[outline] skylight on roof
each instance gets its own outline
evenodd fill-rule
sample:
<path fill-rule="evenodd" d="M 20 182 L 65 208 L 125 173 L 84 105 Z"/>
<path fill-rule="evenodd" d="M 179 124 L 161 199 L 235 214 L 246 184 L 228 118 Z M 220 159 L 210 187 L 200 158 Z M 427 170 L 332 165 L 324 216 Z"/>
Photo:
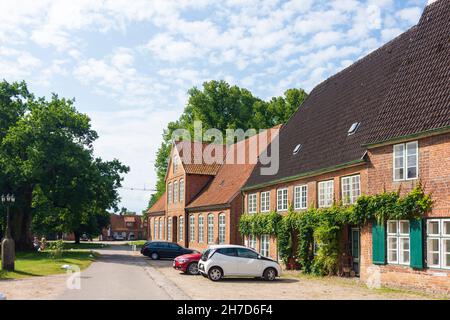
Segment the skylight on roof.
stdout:
<path fill-rule="evenodd" d="M 352 135 L 352 134 L 356 133 L 356 132 L 358 129 L 360 125 L 360 122 L 356 122 L 354 123 L 353 123 L 348 131 L 348 135 Z"/>
<path fill-rule="evenodd" d="M 293 151 L 293 155 L 294 155 L 298 154 L 300 150 L 302 147 L 302 146 L 303 145 L 300 144 L 296 145 L 296 146 Z"/>

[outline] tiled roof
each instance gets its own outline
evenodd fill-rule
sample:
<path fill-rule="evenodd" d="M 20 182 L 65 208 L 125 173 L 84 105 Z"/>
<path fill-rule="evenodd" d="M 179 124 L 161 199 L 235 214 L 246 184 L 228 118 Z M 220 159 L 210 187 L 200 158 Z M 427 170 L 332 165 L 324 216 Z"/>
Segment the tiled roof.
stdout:
<path fill-rule="evenodd" d="M 247 139 L 232 145 L 228 147 L 227 154 L 233 153 L 234 157 L 227 157 L 226 163 L 222 166 L 215 177 L 203 192 L 190 203 L 187 207 L 192 208 L 208 207 L 220 205 L 229 204 L 240 191 L 241 187 L 243 186 L 253 170 L 258 155 L 267 148 L 267 145 L 279 131 L 279 125 L 267 131 L 267 140 L 262 137 L 261 134 L 255 135 Z M 255 161 L 252 161 L 252 156 L 249 156 L 251 149 L 257 144 L 258 146 L 256 152 Z M 238 159 L 238 154 L 245 154 L 242 163 L 233 163 L 236 161 L 228 161 L 228 159 Z"/>
<path fill-rule="evenodd" d="M 259 163 L 244 187 L 249 187 L 262 184 L 269 184 L 279 180 L 322 169 L 331 167 L 361 159 L 366 151 L 362 145 L 365 140 L 366 135 L 388 88 L 398 69 L 404 52 L 407 48 L 412 31 L 409 31 L 377 50 L 315 87 L 306 100 L 288 122 L 280 131 L 279 152 L 279 172 L 275 175 L 259 175 Z M 356 122 L 361 122 L 356 134 L 348 135 L 349 128 Z M 300 150 L 297 154 L 292 154 L 298 144 L 302 144 Z"/>
<path fill-rule="evenodd" d="M 370 135 L 367 142 L 373 143 L 403 136 L 450 126 L 450 0 L 441 0 L 435 2 L 427 7 L 420 21 L 411 37 L 411 41 L 402 63 L 387 94 L 386 98 L 370 131 Z"/>
<path fill-rule="evenodd" d="M 165 212 L 166 193 L 164 191 L 164 194 L 160 196 L 160 197 L 147 212 L 148 212 L 148 214 Z"/>
<path fill-rule="evenodd" d="M 450 0 L 438 0 L 426 8 L 419 24 L 385 45 L 317 86 L 296 113 L 282 129 L 280 133 L 280 168 L 278 174 L 270 176 L 259 175 L 259 163 L 244 187 L 249 188 L 260 185 L 273 184 L 279 181 L 344 165 L 361 161 L 366 151 L 367 144 L 446 127 L 450 125 Z M 356 121 L 361 123 L 355 134 L 349 136 L 347 131 Z M 294 156 L 293 151 L 298 144 L 302 145 L 299 153 Z"/>
<path fill-rule="evenodd" d="M 211 148 L 209 143 L 194 142 L 184 141 L 179 141 L 175 143 L 184 169 L 187 174 L 214 175 L 216 175 L 219 170 L 221 166 L 226 152 L 225 151 L 226 145 L 216 145 L 217 147 L 222 149 L 221 154 L 220 160 L 218 162 L 206 163 L 203 154 L 206 148 Z M 214 155 L 214 152 L 211 153 Z"/>

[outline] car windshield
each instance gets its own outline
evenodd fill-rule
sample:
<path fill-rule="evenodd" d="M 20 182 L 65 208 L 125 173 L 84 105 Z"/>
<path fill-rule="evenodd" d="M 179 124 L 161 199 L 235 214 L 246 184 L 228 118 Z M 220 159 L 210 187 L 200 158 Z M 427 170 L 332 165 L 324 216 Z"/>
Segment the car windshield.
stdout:
<path fill-rule="evenodd" d="M 204 251 L 201 258 L 202 261 L 207 261 L 209 256 L 212 251 L 211 249 L 208 249 Z"/>

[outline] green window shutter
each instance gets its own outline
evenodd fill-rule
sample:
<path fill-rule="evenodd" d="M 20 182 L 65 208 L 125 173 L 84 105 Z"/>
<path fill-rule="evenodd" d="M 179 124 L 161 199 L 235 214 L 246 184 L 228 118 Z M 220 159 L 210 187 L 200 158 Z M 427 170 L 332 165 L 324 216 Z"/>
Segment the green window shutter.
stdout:
<path fill-rule="evenodd" d="M 424 265 L 423 260 L 423 237 L 422 224 L 422 220 L 414 219 L 410 221 L 410 267 L 417 269 L 423 269 Z"/>
<path fill-rule="evenodd" d="M 377 222 L 373 222 L 372 227 L 372 246 L 373 260 L 373 264 L 383 264 L 383 266 L 386 262 L 385 255 L 385 228 L 383 224 L 378 224 Z"/>

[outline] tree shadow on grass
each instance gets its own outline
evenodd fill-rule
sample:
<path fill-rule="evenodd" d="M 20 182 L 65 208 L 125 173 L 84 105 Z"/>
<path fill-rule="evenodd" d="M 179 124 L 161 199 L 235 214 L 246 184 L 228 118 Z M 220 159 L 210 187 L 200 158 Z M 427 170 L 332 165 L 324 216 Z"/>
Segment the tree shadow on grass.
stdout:
<path fill-rule="evenodd" d="M 19 275 L 31 277 L 42 276 L 42 275 L 32 273 L 19 270 L 14 270 L 16 271 L 11 272 L 12 273 Z M 10 272 L 2 271 L 0 271 L 0 280 L 17 280 L 14 278 L 9 278 L 8 275 Z"/>

